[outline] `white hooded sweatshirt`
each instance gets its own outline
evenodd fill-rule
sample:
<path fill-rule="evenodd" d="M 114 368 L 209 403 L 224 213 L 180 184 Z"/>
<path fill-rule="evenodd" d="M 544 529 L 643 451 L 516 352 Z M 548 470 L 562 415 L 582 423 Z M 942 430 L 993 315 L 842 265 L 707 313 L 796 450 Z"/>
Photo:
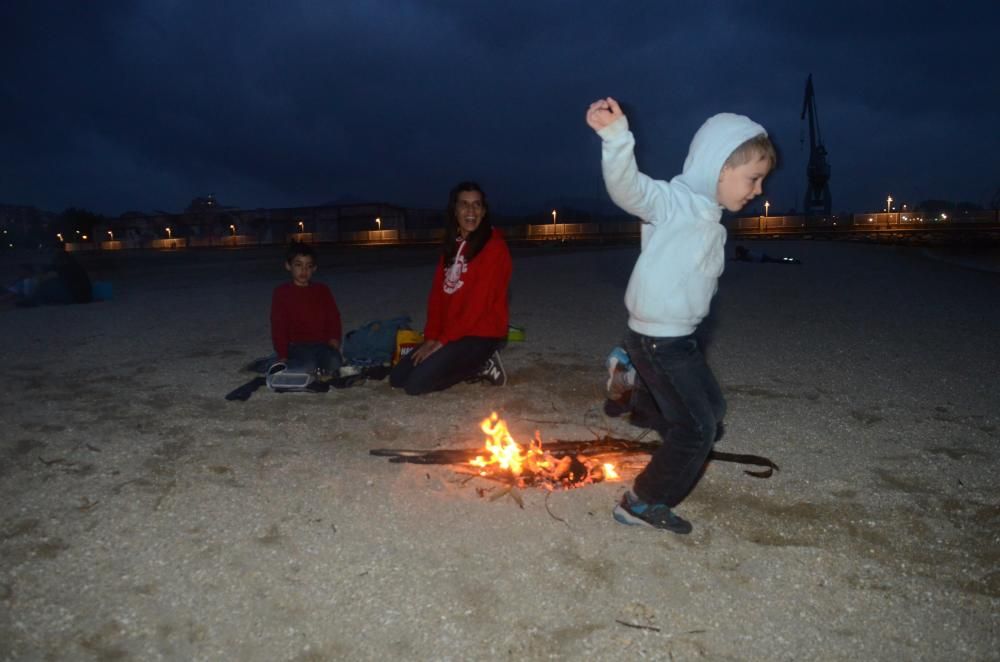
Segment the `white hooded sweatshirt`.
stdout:
<path fill-rule="evenodd" d="M 732 152 L 744 142 L 766 132 L 760 125 L 741 115 L 722 113 L 709 118 L 695 134 L 681 174 L 669 181 L 655 180 L 638 171 L 634 155 L 634 138 L 624 117 L 598 131 L 602 141 L 602 170 L 607 189 L 613 201 L 625 211 L 641 219 L 641 253 L 634 267 L 625 296 L 630 328 L 643 335 L 654 337 L 677 337 L 691 334 L 707 313 L 725 262 L 724 245 L 727 231 L 719 222 L 723 210 L 717 201 L 717 187 L 722 167 Z"/>

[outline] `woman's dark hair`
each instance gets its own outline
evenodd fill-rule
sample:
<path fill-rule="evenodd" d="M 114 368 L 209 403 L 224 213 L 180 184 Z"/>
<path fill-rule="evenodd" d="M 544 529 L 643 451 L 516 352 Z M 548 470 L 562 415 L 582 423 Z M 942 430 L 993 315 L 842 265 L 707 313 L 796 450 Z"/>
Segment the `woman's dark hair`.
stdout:
<path fill-rule="evenodd" d="M 459 246 L 457 239 L 459 231 L 456 214 L 459 193 L 472 191 L 480 194 L 482 201 L 484 215 L 476 230 L 466 237 L 466 248 L 464 255 L 466 262 L 471 262 L 474 258 L 483 248 L 492 235 L 492 227 L 489 217 L 489 209 L 485 192 L 476 182 L 464 181 L 458 184 L 451 190 L 445 220 L 445 232 L 442 247 L 442 251 L 446 268 L 453 263 Z"/>

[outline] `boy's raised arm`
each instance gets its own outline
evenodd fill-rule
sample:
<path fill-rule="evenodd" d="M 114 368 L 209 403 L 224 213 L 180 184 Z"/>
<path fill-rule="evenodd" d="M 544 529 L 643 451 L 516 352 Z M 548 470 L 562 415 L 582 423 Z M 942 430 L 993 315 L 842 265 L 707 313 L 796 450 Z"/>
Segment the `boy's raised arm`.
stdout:
<path fill-rule="evenodd" d="M 587 124 L 596 132 L 611 124 L 625 115 L 617 101 L 611 97 L 599 99 L 591 104 L 587 112 L 586 117 Z"/>
<path fill-rule="evenodd" d="M 634 155 L 634 138 L 629 130 L 626 116 L 615 99 L 608 97 L 593 102 L 588 109 L 586 116 L 587 123 L 602 138 L 602 171 L 606 187 L 611 198 L 621 209 L 649 223 L 667 217 L 669 198 L 661 188 L 668 185 L 664 182 L 658 182 L 639 172 Z"/>

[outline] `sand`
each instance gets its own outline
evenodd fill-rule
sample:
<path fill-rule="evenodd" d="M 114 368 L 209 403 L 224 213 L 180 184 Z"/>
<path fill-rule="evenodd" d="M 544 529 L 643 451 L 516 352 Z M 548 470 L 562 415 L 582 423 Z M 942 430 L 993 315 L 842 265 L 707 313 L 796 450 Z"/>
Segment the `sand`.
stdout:
<path fill-rule="evenodd" d="M 715 463 L 679 511 L 695 525 L 689 537 L 620 525 L 609 514 L 626 483 L 607 483 L 552 494 L 536 489 L 492 500 L 497 484 L 458 475 L 447 467 L 396 465 L 367 454 L 372 447 L 471 447 L 482 443 L 477 423 L 496 408 L 518 438 L 638 437 L 641 431 L 601 414 L 603 358 L 625 329 L 622 296 L 637 247 L 517 249 L 512 287 L 511 321 L 527 329 L 527 339 L 504 350 L 508 386 L 463 385 L 432 396 L 407 397 L 380 381 L 324 394 L 258 393 L 246 403 L 224 401 L 224 394 L 250 377 L 239 368 L 269 350 L 268 293 L 284 276 L 276 249 L 88 258 L 93 271 L 114 282 L 115 299 L 93 305 L 0 311 L 3 332 L 0 465 L 0 658 L 71 660 L 607 659 L 818 660 L 982 660 L 1000 657 L 1000 498 L 998 494 L 1000 275 L 927 259 L 919 251 L 844 243 L 773 242 L 763 250 L 801 258 L 803 266 L 729 263 L 705 331 L 708 357 L 728 399 L 727 433 L 718 449 L 767 455 L 782 467 L 770 480 L 749 478 L 735 465 Z M 326 253 L 318 277 L 332 285 L 348 327 L 409 312 L 421 326 L 434 257 L 431 249 Z"/>

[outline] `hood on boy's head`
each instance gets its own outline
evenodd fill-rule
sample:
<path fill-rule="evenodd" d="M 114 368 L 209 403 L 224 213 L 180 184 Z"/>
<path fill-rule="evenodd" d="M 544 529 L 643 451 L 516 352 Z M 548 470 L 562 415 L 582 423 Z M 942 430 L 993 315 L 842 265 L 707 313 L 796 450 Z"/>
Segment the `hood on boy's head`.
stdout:
<path fill-rule="evenodd" d="M 718 182 L 722 166 L 735 149 L 748 140 L 760 134 L 768 135 L 765 129 L 745 116 L 729 113 L 720 113 L 707 119 L 693 137 L 683 168 L 683 173 L 674 179 L 684 182 L 692 191 L 708 198 L 712 203 L 717 204 L 716 195 Z"/>

